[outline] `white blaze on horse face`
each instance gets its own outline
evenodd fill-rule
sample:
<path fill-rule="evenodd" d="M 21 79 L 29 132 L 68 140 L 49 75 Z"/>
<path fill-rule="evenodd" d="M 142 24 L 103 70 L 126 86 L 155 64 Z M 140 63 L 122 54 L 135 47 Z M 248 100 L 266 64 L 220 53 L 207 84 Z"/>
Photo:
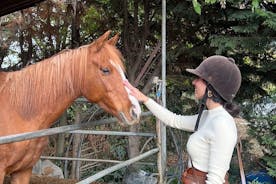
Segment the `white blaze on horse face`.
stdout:
<path fill-rule="evenodd" d="M 130 94 L 130 90 L 126 87 L 124 88 L 126 89 L 129 99 L 131 102 L 133 106 L 133 110 L 139 120 L 141 113 L 141 109 L 140 105 L 138 101 L 135 97 Z M 123 81 L 128 81 L 122 69 L 119 65 L 116 65 L 111 59 L 110 63 L 111 62 L 114 67 L 115 65 L 115 67 L 120 74 L 122 78 Z"/>

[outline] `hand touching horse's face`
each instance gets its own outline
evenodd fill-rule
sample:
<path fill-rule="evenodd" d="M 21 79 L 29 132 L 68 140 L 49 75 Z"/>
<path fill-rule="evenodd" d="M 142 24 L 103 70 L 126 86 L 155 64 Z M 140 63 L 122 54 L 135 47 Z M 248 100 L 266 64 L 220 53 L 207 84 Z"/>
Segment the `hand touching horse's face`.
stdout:
<path fill-rule="evenodd" d="M 87 99 L 100 105 L 103 109 L 117 117 L 123 125 L 132 125 L 139 122 L 141 111 L 138 101 L 134 97 L 130 95 L 126 89 L 123 84 L 123 80 L 126 80 L 124 73 L 124 67 L 122 63 L 122 57 L 120 52 L 116 49 L 114 45 L 117 39 L 117 37 L 107 41 L 108 33 L 106 33 L 90 46 L 90 50 L 88 55 L 86 76 L 85 77 L 83 94 Z"/>

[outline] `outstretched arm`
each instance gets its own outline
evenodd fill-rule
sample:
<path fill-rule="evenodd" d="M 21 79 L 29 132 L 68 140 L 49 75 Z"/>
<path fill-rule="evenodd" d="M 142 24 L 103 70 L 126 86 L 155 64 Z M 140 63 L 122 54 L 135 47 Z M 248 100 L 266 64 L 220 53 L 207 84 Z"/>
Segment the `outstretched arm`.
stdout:
<path fill-rule="evenodd" d="M 157 103 L 156 102 L 145 95 L 136 88 L 131 85 L 128 81 L 125 81 L 124 83 L 126 87 L 130 90 L 131 95 L 135 97 L 138 101 L 143 102 L 146 106 L 153 114 L 155 116 L 167 125 L 172 127 L 189 131 L 193 131 L 194 129 L 195 124 L 197 116 L 198 115 L 188 116 L 178 115 L 170 111 Z"/>

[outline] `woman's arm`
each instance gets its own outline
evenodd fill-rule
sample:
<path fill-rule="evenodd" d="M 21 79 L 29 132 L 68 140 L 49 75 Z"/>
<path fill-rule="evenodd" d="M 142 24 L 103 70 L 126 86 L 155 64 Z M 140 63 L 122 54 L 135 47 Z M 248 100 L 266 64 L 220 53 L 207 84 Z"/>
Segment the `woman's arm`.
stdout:
<path fill-rule="evenodd" d="M 124 85 L 130 90 L 130 94 L 135 97 L 138 101 L 143 102 L 147 107 L 154 115 L 155 116 L 167 125 L 172 127 L 189 131 L 193 131 L 197 117 L 197 115 L 191 116 L 184 116 L 175 114 L 157 103 L 156 102 L 145 95 L 136 88 L 131 85 L 128 81 L 124 81 Z"/>
<path fill-rule="evenodd" d="M 160 105 L 150 98 L 148 98 L 148 100 L 144 103 L 146 106 L 153 114 L 155 116 L 167 125 L 172 127 L 188 131 L 194 131 L 194 128 L 197 117 L 197 115 L 193 115 L 189 116 L 178 115 L 172 112 Z"/>

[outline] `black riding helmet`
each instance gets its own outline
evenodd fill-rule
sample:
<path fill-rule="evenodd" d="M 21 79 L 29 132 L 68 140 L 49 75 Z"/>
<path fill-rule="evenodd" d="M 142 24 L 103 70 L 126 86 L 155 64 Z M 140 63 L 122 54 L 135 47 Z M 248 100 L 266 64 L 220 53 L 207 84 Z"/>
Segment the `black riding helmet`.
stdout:
<path fill-rule="evenodd" d="M 211 56 L 206 59 L 195 69 L 186 69 L 187 72 L 194 74 L 203 79 L 214 88 L 219 95 L 227 102 L 232 102 L 232 101 L 239 89 L 241 84 L 241 74 L 239 69 L 235 63 L 234 59 L 218 55 L 214 55 L 216 56 Z"/>
<path fill-rule="evenodd" d="M 210 89 L 214 89 L 217 94 L 225 101 L 231 103 L 239 89 L 241 84 L 241 74 L 239 69 L 235 63 L 234 59 L 218 55 L 214 55 L 216 56 L 211 56 L 207 58 L 195 69 L 186 69 L 186 71 L 195 75 L 201 78 L 206 81 L 207 85 L 206 91 L 202 100 L 201 105 L 199 109 L 199 112 L 195 127 L 195 131 L 197 130 L 199 123 L 200 118 L 203 111 L 206 106 L 206 102 L 207 98 L 213 95 L 209 96 Z M 211 92 L 215 92 L 211 90 Z"/>

